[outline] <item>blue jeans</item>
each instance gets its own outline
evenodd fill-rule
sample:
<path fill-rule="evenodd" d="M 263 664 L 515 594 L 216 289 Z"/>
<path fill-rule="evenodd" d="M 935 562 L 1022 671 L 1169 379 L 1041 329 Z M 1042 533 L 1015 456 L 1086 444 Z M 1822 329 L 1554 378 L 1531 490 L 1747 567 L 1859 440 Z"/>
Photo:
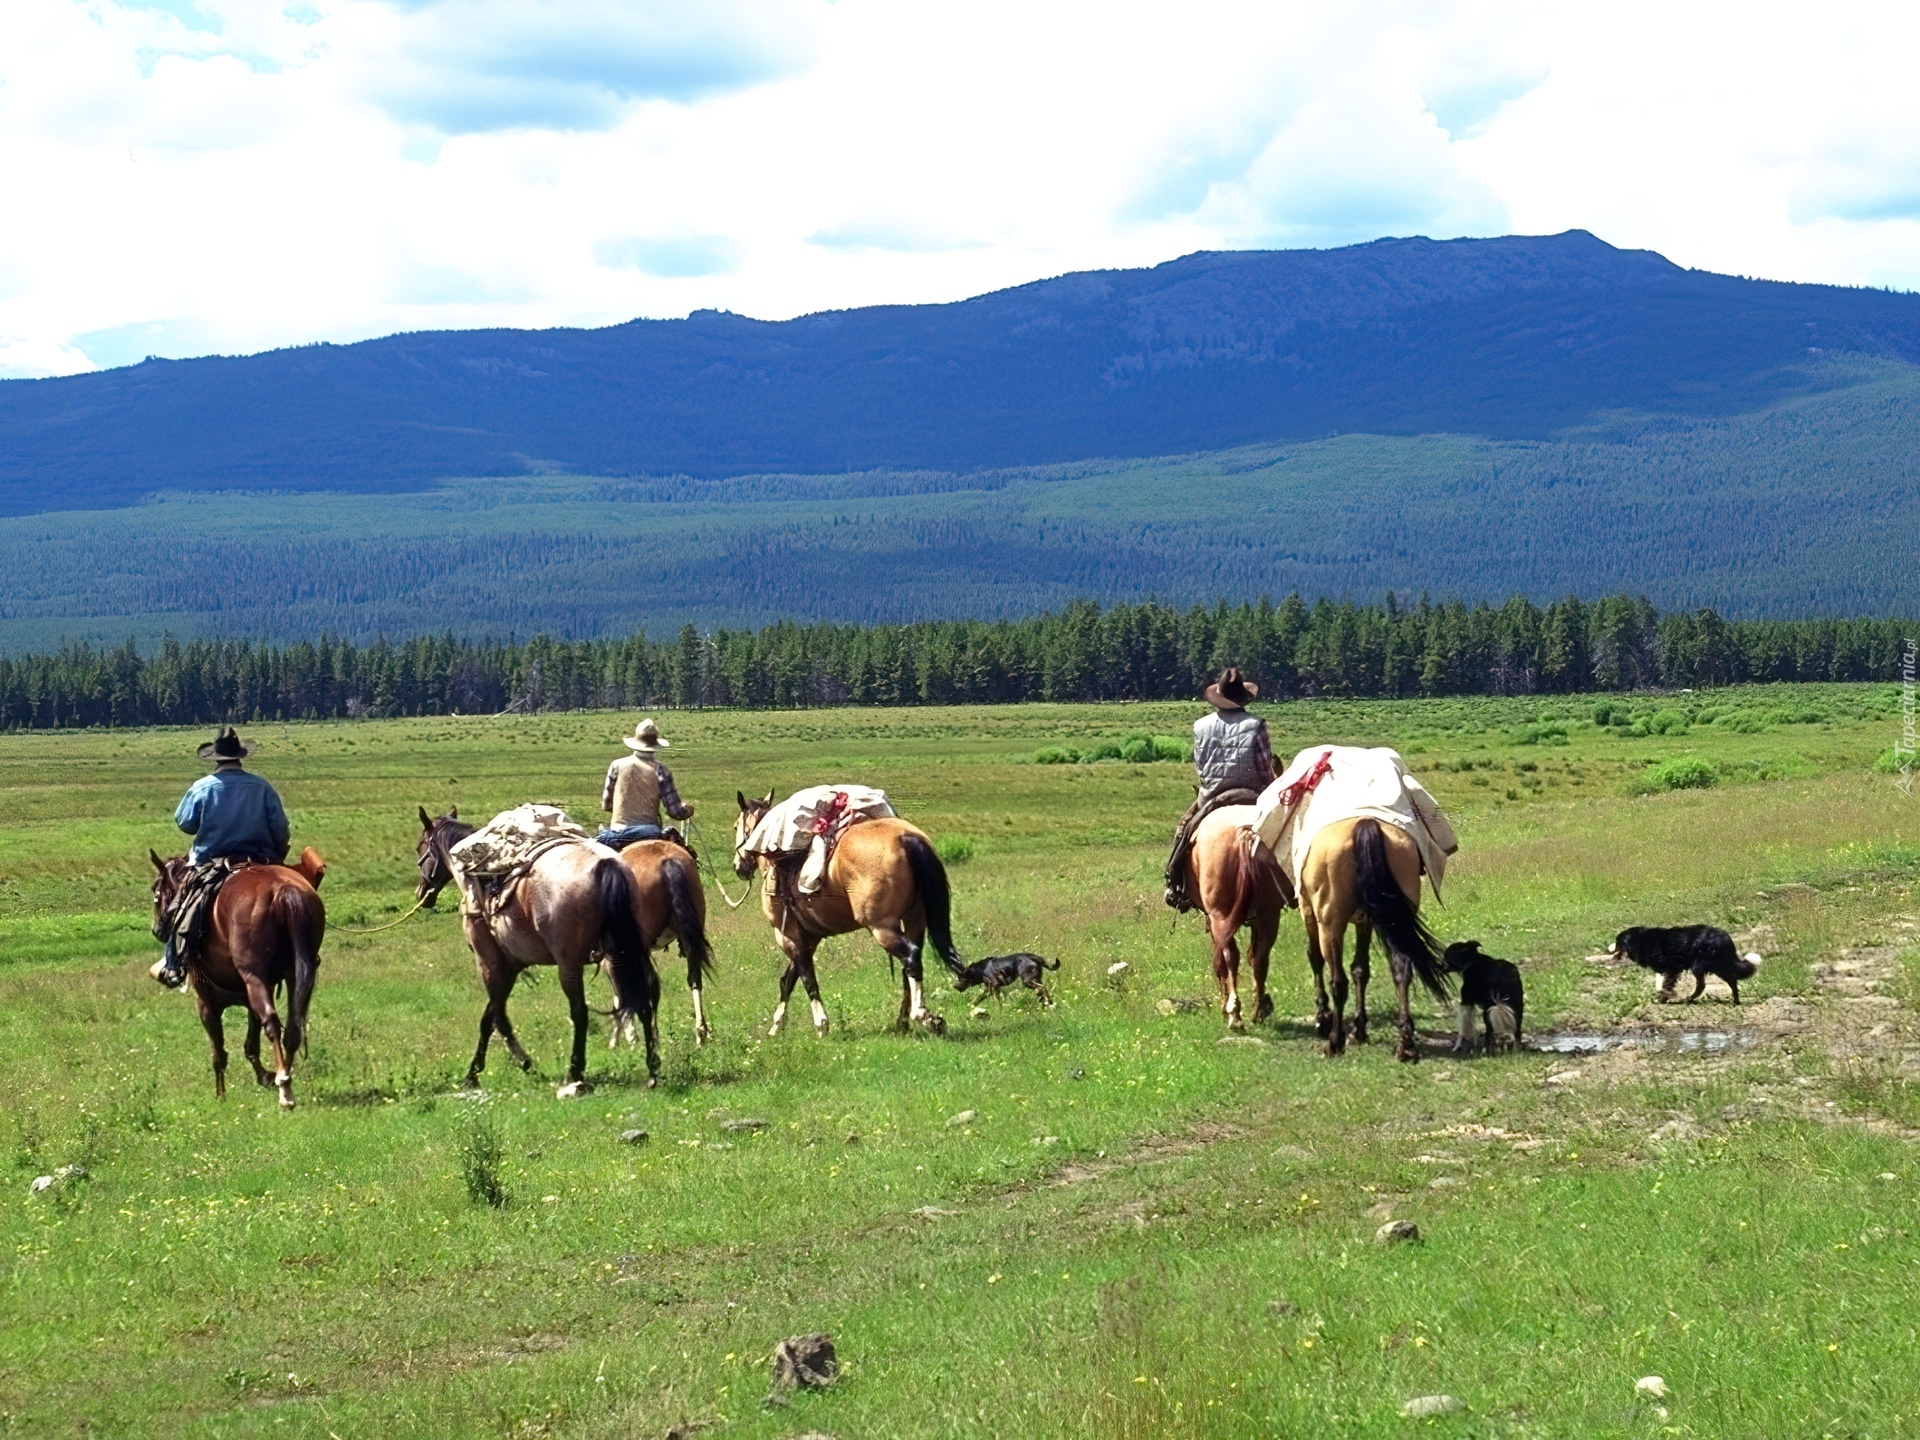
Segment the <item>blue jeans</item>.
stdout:
<path fill-rule="evenodd" d="M 596 841 L 618 851 L 637 841 L 663 838 L 664 831 L 658 824 L 641 823 L 628 826 L 604 829 L 595 836 Z"/>

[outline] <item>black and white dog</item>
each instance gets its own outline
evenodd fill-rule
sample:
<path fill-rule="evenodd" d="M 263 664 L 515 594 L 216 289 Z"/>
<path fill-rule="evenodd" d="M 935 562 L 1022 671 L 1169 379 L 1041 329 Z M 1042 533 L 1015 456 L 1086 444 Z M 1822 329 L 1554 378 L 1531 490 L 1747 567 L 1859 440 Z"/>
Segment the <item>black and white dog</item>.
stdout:
<path fill-rule="evenodd" d="M 1044 1005 L 1050 1007 L 1055 1003 L 1044 985 L 1043 971 L 1060 969 L 1058 960 L 1050 961 L 1030 952 L 1018 952 L 1003 956 L 984 958 L 966 966 L 954 979 L 954 990 L 964 991 L 975 985 L 981 985 L 988 995 L 998 996 L 1003 988 L 1017 983 L 1035 991 Z"/>
<path fill-rule="evenodd" d="M 1512 963 L 1482 954 L 1478 941 L 1451 944 L 1444 953 L 1443 966 L 1462 977 L 1459 993 L 1459 1035 L 1453 1048 L 1455 1053 L 1470 1052 L 1475 1042 L 1474 1011 L 1479 1010 L 1485 1029 L 1485 1047 L 1490 1054 L 1497 1044 L 1518 1049 L 1524 1012 L 1524 993 L 1519 969 Z"/>
<path fill-rule="evenodd" d="M 1731 988 L 1733 1003 L 1739 1004 L 1738 982 L 1752 977 L 1761 965 L 1758 953 L 1740 956 L 1727 932 L 1711 926 L 1699 925 L 1671 928 L 1633 927 L 1618 933 L 1610 959 L 1629 960 L 1662 976 L 1657 999 L 1662 1003 L 1671 1003 L 1680 974 L 1692 972 L 1696 986 L 1685 1002 L 1690 1004 L 1702 994 L 1707 974 L 1717 975 Z"/>

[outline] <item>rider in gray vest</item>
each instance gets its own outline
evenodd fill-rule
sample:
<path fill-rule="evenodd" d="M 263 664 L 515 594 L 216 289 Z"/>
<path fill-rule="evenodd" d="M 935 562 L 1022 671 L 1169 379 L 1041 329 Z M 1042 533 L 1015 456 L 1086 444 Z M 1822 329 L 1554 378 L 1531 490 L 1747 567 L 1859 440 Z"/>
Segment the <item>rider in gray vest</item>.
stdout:
<path fill-rule="evenodd" d="M 1183 913 L 1194 905 L 1185 892 L 1186 870 L 1192 835 L 1205 816 L 1223 805 L 1253 803 L 1275 777 L 1276 772 L 1265 720 L 1248 712 L 1244 706 L 1258 696 L 1258 687 L 1245 681 L 1236 668 L 1228 667 L 1203 696 L 1216 709 L 1194 724 L 1194 761 L 1199 780 L 1198 795 L 1178 826 L 1166 871 L 1166 903 Z"/>

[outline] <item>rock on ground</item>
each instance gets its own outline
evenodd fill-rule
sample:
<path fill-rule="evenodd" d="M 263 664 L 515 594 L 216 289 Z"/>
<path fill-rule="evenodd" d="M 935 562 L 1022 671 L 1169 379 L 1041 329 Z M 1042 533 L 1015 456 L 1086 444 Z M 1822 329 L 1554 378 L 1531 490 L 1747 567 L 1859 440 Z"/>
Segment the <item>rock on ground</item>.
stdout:
<path fill-rule="evenodd" d="M 1408 1401 L 1401 1408 L 1401 1415 L 1416 1418 L 1458 1413 L 1466 1408 L 1460 1400 L 1448 1394 L 1438 1394 L 1414 1398 Z"/>
<path fill-rule="evenodd" d="M 1382 1225 L 1376 1230 L 1374 1238 L 1377 1244 L 1388 1245 L 1417 1242 L 1422 1238 L 1419 1229 L 1415 1223 L 1405 1220 L 1394 1220 Z"/>
<path fill-rule="evenodd" d="M 838 1374 L 837 1356 L 831 1337 L 823 1332 L 781 1340 L 776 1346 L 773 1357 L 772 1378 L 776 1389 L 822 1388 L 833 1383 Z"/>

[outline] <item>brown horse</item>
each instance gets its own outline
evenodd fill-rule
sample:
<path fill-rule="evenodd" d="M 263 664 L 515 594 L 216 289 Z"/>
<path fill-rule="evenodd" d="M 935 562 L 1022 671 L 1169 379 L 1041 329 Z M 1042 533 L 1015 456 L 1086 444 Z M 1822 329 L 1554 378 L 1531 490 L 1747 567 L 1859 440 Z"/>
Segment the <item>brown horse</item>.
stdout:
<path fill-rule="evenodd" d="M 836 845 L 819 893 L 799 894 L 789 865 L 776 866 L 770 857 L 745 851 L 744 843 L 772 805 L 772 794 L 751 801 L 737 792 L 734 869 L 743 879 L 762 871 L 762 909 L 788 962 L 768 1035 L 780 1033 L 795 980 L 805 984 L 817 1033 L 825 1037 L 830 1027 L 814 969 L 814 953 L 821 938 L 867 930 L 887 953 L 901 962 L 903 990 L 896 1028 L 907 1031 L 916 1022 L 934 1034 L 945 1033 L 944 1018 L 926 1009 L 923 992 L 922 955 L 927 938 L 955 976 L 965 968 L 950 934 L 950 893 L 947 875 L 927 835 L 897 817 L 867 819 L 848 827 Z"/>
<path fill-rule="evenodd" d="M 692 998 L 696 1043 L 705 1046 L 713 1037 L 703 1005 L 703 979 L 712 973 L 712 952 L 705 930 L 705 901 L 692 852 L 670 839 L 636 841 L 620 850 L 621 860 L 633 876 L 640 893 L 642 931 L 649 949 L 656 950 L 668 939 L 676 941 L 687 966 L 687 980 Z M 609 1043 L 617 1044 L 624 1034 L 632 1040 L 631 1016 L 625 1025 L 616 1027 Z"/>
<path fill-rule="evenodd" d="M 1187 893 L 1197 900 L 1209 927 L 1213 949 L 1213 966 L 1227 1028 L 1238 1031 L 1244 1028 L 1238 986 L 1240 956 L 1236 936 L 1244 924 L 1251 927 L 1248 956 L 1256 991 L 1254 1022 L 1267 1020 L 1274 1008 L 1266 987 L 1270 956 L 1285 908 L 1293 901 L 1291 887 L 1272 854 L 1255 844 L 1250 828 L 1254 806 L 1223 806 L 1205 817 L 1195 833 L 1188 859 Z"/>
<path fill-rule="evenodd" d="M 706 908 L 693 854 L 683 846 L 664 840 L 634 842 L 619 853 L 640 887 L 642 932 L 651 955 L 665 940 L 675 940 L 687 962 L 689 987 L 692 993 L 697 1044 L 706 1045 L 713 1035 L 704 1010 L 702 986 L 713 970 L 711 945 L 704 931 Z M 475 830 L 457 817 L 457 806 L 436 819 L 419 807 L 422 834 L 417 849 L 420 877 L 416 896 L 426 908 L 433 908 L 441 891 L 453 880 L 449 849 Z M 617 994 L 613 1013 L 619 1020 L 609 1040 L 610 1047 L 634 1038 L 633 1014 L 620 1012 Z"/>
<path fill-rule="evenodd" d="M 1357 931 L 1352 971 L 1358 996 L 1352 1036 L 1356 1043 L 1367 1043 L 1366 987 L 1369 975 L 1369 940 L 1376 930 L 1387 948 L 1397 1000 L 1398 1039 L 1396 1058 L 1410 1063 L 1420 1059 L 1410 1013 L 1409 985 L 1415 975 L 1437 999 L 1449 1000 L 1447 976 L 1437 954 L 1437 942 L 1419 918 L 1421 861 L 1415 842 L 1401 829 L 1370 818 L 1335 821 L 1314 834 L 1301 869 L 1299 898 L 1316 990 L 1316 1025 L 1330 1057 L 1344 1052 L 1347 1038 L 1345 1015 L 1349 979 L 1341 963 L 1345 932 L 1351 922 Z M 1330 962 L 1333 973 L 1332 1004 L 1329 1000 L 1323 969 Z"/>
<path fill-rule="evenodd" d="M 484 910 L 462 904 L 463 926 L 488 998 L 466 1084 L 477 1088 L 493 1033 L 499 1033 L 524 1072 L 534 1063 L 517 1039 L 507 1013 L 507 1001 L 522 970 L 554 964 L 574 1025 L 564 1096 L 588 1094 L 593 1087 L 584 1079 L 586 1037 L 589 1019 L 583 975 L 597 952 L 608 957 L 617 992 L 615 1026 L 636 1014 L 645 1033 L 649 1085 L 656 1084 L 660 1066 L 657 1021 L 660 985 L 642 929 L 640 894 L 628 869 L 600 846 L 562 843 L 539 854 L 528 872 L 508 882 Z M 421 810 L 419 898 L 430 904 L 453 878 L 448 850 L 474 831 L 452 813 L 434 820 Z"/>
<path fill-rule="evenodd" d="M 216 1096 L 224 1099 L 228 1056 L 224 1045 L 223 1012 L 234 1004 L 247 1007 L 249 1020 L 244 1050 L 260 1086 L 276 1088 L 281 1108 L 293 1109 L 291 1061 L 303 1047 L 325 925 L 325 907 L 316 892 L 326 870 L 320 854 L 310 846 L 302 852 L 298 867 L 258 863 L 235 871 L 221 886 L 212 908 L 200 953 L 189 965 L 189 978 L 212 1049 Z M 184 856 L 165 860 L 149 850 L 156 873 L 153 890 L 156 920 L 169 909 L 189 868 Z M 289 1015 L 283 1032 L 273 994 L 283 982 L 288 988 Z M 275 1069 L 271 1073 L 260 1064 L 260 1038 L 263 1028 L 272 1048 Z"/>

